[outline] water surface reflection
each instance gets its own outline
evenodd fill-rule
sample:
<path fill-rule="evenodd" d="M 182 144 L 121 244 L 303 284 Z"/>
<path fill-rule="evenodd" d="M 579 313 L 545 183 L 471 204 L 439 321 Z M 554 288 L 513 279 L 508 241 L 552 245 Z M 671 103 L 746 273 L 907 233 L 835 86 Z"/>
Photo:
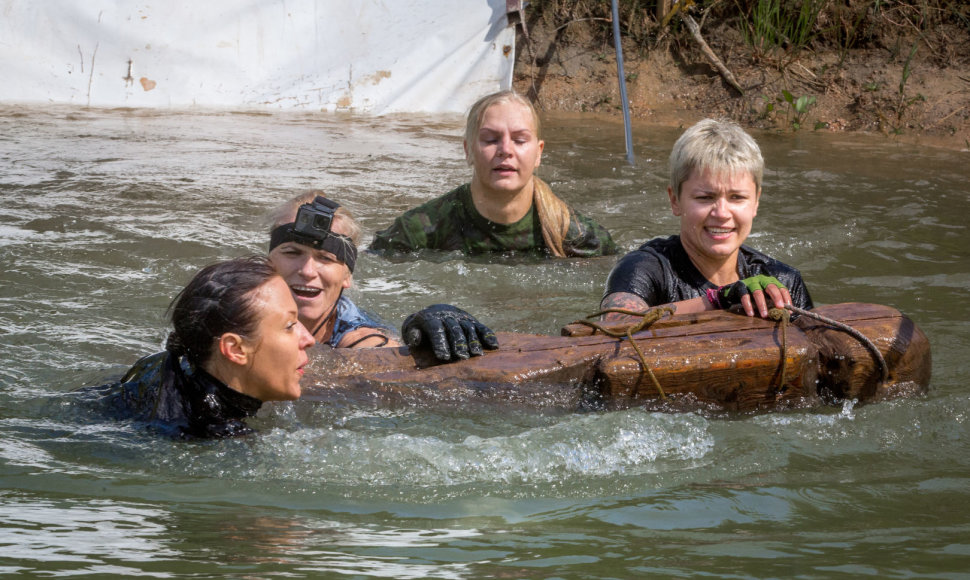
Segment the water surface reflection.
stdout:
<path fill-rule="evenodd" d="M 58 395 L 124 371 L 137 357 L 160 347 L 166 334 L 163 309 L 189 276 L 206 262 L 265 250 L 264 212 L 298 190 L 320 186 L 355 212 L 368 233 L 382 227 L 403 210 L 446 191 L 466 177 L 458 118 L 360 118 L 342 115 L 7 108 L 0 108 L 0 539 L 0 571 L 34 574 L 173 575 L 341 574 L 382 577 L 600 577 L 695 574 L 700 562 L 711 575 L 828 577 L 845 574 L 957 577 L 970 566 L 970 516 L 958 507 L 970 502 L 967 370 L 970 268 L 964 207 L 970 196 L 965 153 L 915 148 L 862 137 L 809 133 L 760 135 L 769 170 L 751 244 L 801 269 L 817 303 L 860 301 L 892 305 L 914 318 L 933 344 L 933 379 L 928 396 L 862 407 L 854 405 L 753 416 L 712 417 L 697 413 L 652 413 L 641 409 L 579 413 L 481 404 L 383 405 L 352 397 L 267 405 L 256 421 L 260 434 L 241 440 L 189 443 L 160 440 L 129 425 L 81 414 Z M 594 311 L 613 259 L 498 263 L 452 256 L 407 263 L 363 253 L 351 297 L 396 325 L 413 309 L 438 301 L 459 304 L 500 330 L 555 334 L 560 326 Z M 666 158 L 677 129 L 636 127 L 637 167 L 625 165 L 621 125 L 602 119 L 550 117 L 542 175 L 563 198 L 606 226 L 625 250 L 677 228 L 665 202 Z"/>

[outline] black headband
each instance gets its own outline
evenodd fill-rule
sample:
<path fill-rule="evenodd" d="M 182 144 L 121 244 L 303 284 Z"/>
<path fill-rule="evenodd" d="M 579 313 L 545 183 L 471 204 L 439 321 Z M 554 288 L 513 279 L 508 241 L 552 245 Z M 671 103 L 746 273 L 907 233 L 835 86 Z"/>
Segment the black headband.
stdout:
<path fill-rule="evenodd" d="M 330 231 L 327 236 L 323 238 L 308 236 L 293 230 L 294 222 L 278 226 L 272 230 L 270 239 L 269 252 L 284 242 L 293 242 L 330 252 L 340 261 L 344 263 L 353 274 L 357 257 L 357 248 L 349 237 Z"/>

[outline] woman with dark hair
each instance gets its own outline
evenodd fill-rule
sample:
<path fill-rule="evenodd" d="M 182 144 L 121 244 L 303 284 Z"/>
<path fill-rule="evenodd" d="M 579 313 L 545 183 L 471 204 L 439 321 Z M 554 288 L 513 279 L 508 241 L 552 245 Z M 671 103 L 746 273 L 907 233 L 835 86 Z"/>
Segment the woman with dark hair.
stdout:
<path fill-rule="evenodd" d="M 533 174 L 540 164 L 544 143 L 540 134 L 540 122 L 536 110 L 528 99 L 511 91 L 502 91 L 482 97 L 472 107 L 467 118 L 464 140 L 464 153 L 472 171 L 471 181 L 440 197 L 431 200 L 402 214 L 386 229 L 377 233 L 370 249 L 409 252 L 420 249 L 459 250 L 466 254 L 513 251 L 540 253 L 556 257 L 587 257 L 614 254 L 618 250 L 609 233 L 593 220 L 575 211 L 553 192 L 547 183 Z"/>
<path fill-rule="evenodd" d="M 226 437 L 246 434 L 252 431 L 242 420 L 254 415 L 264 401 L 297 399 L 301 393 L 300 380 L 308 360 L 305 350 L 315 342 L 298 318 L 298 311 L 288 286 L 267 258 L 252 257 L 224 261 L 203 268 L 176 297 L 170 308 L 173 329 L 168 338 L 165 351 L 140 359 L 119 382 L 83 391 L 85 396 L 94 396 L 117 416 L 145 423 L 167 435 L 178 438 Z"/>

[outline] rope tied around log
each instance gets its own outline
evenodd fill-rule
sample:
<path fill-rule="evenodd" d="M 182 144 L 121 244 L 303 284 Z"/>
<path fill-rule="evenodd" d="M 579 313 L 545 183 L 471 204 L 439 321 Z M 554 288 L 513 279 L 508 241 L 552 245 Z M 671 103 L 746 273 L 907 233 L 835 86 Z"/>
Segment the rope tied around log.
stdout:
<path fill-rule="evenodd" d="M 885 386 L 889 378 L 889 368 L 882 354 L 876 345 L 867 337 L 857 330 L 848 325 L 843 323 L 808 310 L 803 309 L 790 305 L 786 305 L 785 309 L 797 314 L 802 315 L 832 326 L 847 333 L 858 340 L 872 355 L 879 365 L 881 372 L 881 376 L 878 387 Z"/>
<path fill-rule="evenodd" d="M 664 306 L 641 311 L 613 308 L 602 310 L 573 323 L 587 326 L 608 336 L 619 339 L 627 338 L 639 357 L 642 371 L 646 371 L 657 391 L 664 401 L 668 398 L 652 370 L 646 361 L 645 356 L 633 337 L 634 334 L 647 328 L 665 316 L 674 315 L 675 309 Z M 857 330 L 843 323 L 807 310 L 787 304 L 784 309 L 770 308 L 768 318 L 779 323 L 781 330 L 781 366 L 778 384 L 776 390 L 780 392 L 785 385 L 787 372 L 787 329 L 790 323 L 792 313 L 803 315 L 843 331 L 855 338 L 870 352 L 879 365 L 881 372 L 879 387 L 884 386 L 888 381 L 889 371 L 887 363 L 876 345 L 867 337 Z M 596 318 L 609 313 L 614 313 L 642 317 L 637 323 L 628 326 L 622 330 L 613 330 L 589 319 Z"/>
<path fill-rule="evenodd" d="M 772 320 L 777 321 L 780 327 L 782 339 L 780 347 L 781 353 L 781 366 L 778 383 L 776 387 L 776 393 L 780 393 L 784 388 L 786 382 L 787 366 L 787 329 L 790 322 L 791 316 L 790 312 L 786 309 L 770 308 L 768 318 Z"/>
<path fill-rule="evenodd" d="M 663 307 L 652 308 L 642 312 L 616 308 L 605 309 L 587 316 L 586 319 L 575 321 L 574 324 L 585 325 L 592 328 L 594 332 L 598 331 L 605 335 L 618 339 L 627 338 L 635 350 L 639 358 L 641 366 L 641 372 L 646 371 L 653 385 L 660 395 L 661 399 L 666 400 L 667 396 L 652 370 L 646 361 L 645 356 L 633 338 L 633 334 L 642 331 L 666 315 L 673 315 L 675 311 L 672 307 L 661 306 Z M 609 329 L 590 319 L 599 317 L 608 313 L 616 313 L 641 317 L 640 321 L 635 324 L 627 326 L 624 330 L 620 331 Z"/>

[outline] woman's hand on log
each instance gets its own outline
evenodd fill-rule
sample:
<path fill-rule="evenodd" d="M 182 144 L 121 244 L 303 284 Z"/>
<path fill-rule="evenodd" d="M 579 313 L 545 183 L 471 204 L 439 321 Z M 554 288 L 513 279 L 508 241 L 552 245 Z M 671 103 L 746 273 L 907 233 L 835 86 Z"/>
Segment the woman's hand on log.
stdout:
<path fill-rule="evenodd" d="M 738 306 L 742 308 L 747 316 L 754 316 L 756 308 L 758 315 L 767 319 L 769 308 L 783 308 L 787 305 L 791 305 L 791 297 L 786 287 L 776 277 L 761 275 L 757 275 L 720 287 L 713 291 L 708 291 L 708 298 L 716 308 L 728 310 Z M 768 301 L 772 301 L 770 307 Z"/>
<path fill-rule="evenodd" d="M 444 361 L 466 359 L 470 356 L 479 356 L 483 354 L 483 349 L 493 350 L 498 348 L 499 344 L 494 332 L 471 315 L 460 308 L 445 304 L 435 304 L 408 316 L 402 326 L 402 336 L 406 345 L 412 349 L 429 343 L 437 359 Z"/>

